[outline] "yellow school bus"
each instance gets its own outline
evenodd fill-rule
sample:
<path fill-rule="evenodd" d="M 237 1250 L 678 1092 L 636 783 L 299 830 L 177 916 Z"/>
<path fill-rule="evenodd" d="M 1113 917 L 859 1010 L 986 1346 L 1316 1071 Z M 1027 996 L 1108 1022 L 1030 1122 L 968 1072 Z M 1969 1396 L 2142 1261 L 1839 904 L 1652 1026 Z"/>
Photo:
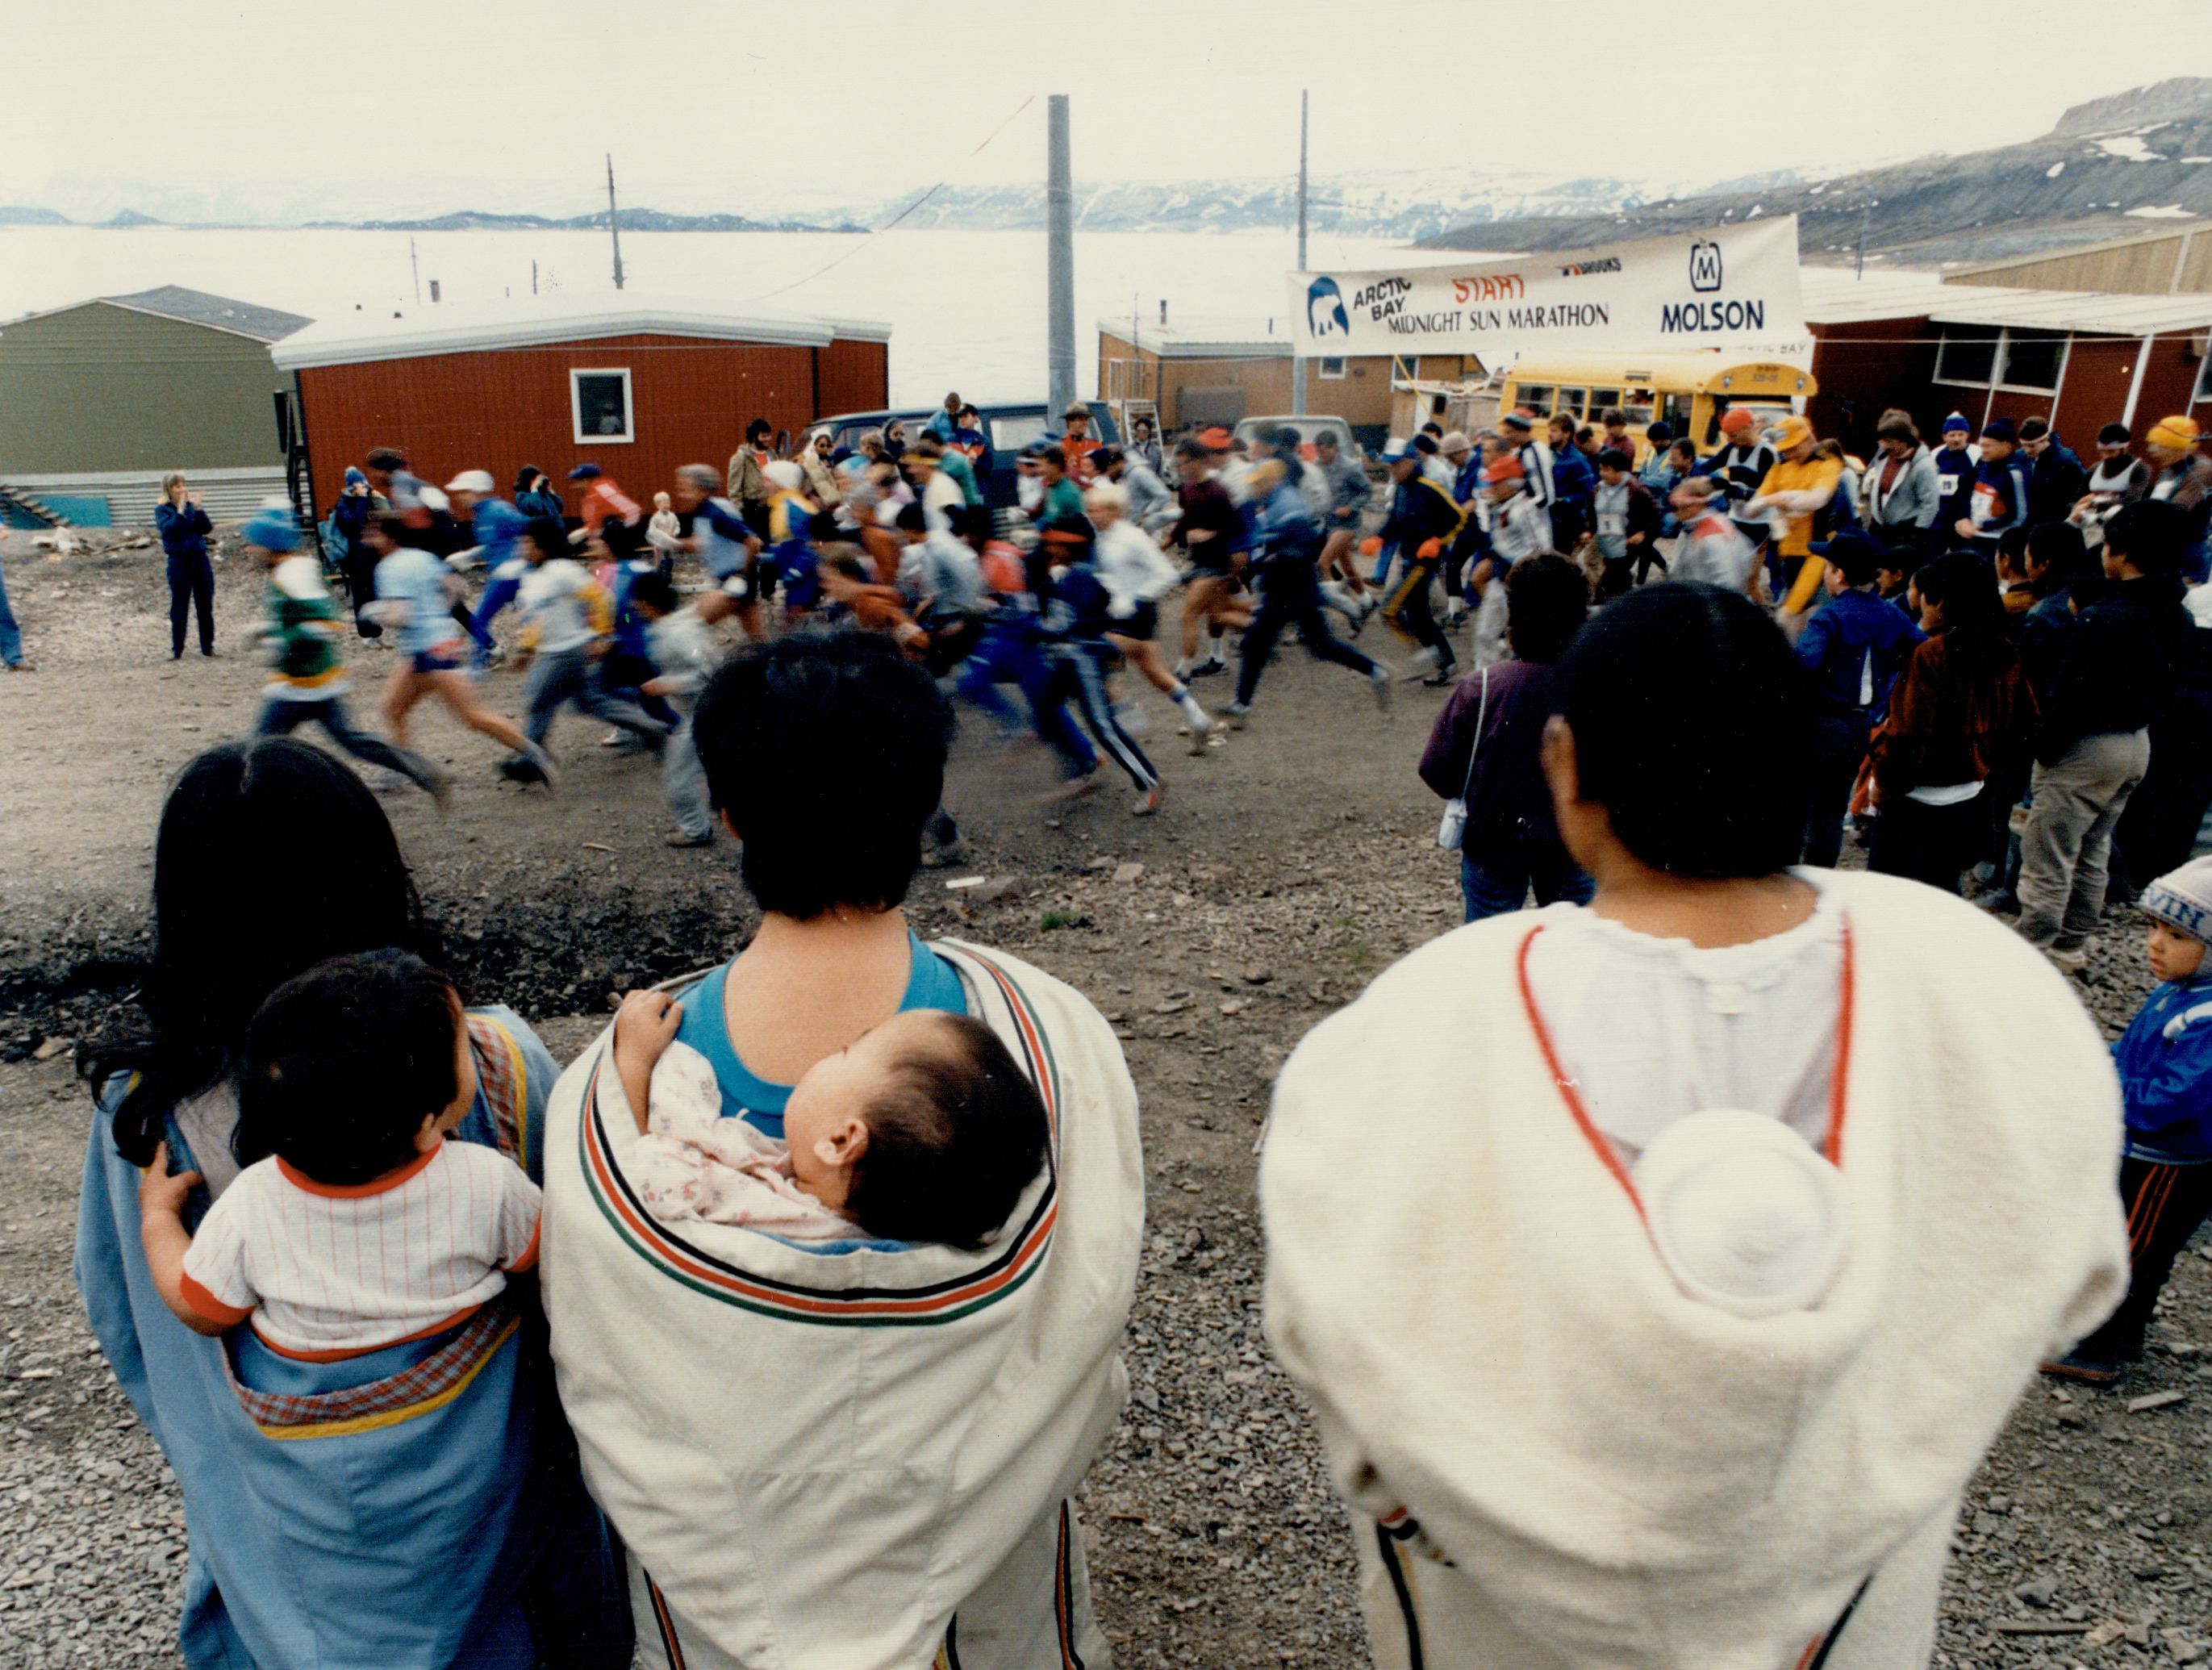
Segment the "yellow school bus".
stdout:
<path fill-rule="evenodd" d="M 1553 413 L 1571 412 L 1580 422 L 1595 425 L 1607 410 L 1619 408 L 1638 440 L 1651 421 L 1664 420 L 1676 439 L 1689 437 L 1702 453 L 1718 446 L 1718 417 L 1731 406 L 1748 406 L 1757 414 L 1762 428 L 1790 413 L 1801 413 L 1819 386 L 1810 372 L 1775 361 L 1737 360 L 1717 351 L 1678 351 L 1636 356 L 1589 352 L 1524 355 L 1504 371 L 1499 399 L 1501 411 L 1525 406 L 1541 422 Z"/>

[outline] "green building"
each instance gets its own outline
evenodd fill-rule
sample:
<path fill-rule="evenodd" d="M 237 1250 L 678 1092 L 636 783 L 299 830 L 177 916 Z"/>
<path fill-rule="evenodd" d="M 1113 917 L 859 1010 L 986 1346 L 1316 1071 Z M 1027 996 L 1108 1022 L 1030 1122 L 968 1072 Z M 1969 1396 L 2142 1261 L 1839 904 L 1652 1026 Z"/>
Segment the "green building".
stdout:
<path fill-rule="evenodd" d="M 0 324 L 0 481 L 81 523 L 149 523 L 161 472 L 180 469 L 192 475 L 218 521 L 283 489 L 285 464 L 271 397 L 290 389 L 290 379 L 272 363 L 268 347 L 312 322 L 300 316 L 172 285 L 140 293 L 100 298 Z"/>

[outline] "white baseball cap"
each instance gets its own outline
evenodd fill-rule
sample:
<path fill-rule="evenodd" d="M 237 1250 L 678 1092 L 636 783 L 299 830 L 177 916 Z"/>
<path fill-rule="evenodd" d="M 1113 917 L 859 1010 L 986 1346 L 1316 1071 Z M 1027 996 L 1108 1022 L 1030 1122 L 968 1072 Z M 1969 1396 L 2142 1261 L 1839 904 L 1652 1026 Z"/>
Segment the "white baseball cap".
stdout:
<path fill-rule="evenodd" d="M 494 479 L 489 471 L 480 469 L 464 471 L 446 484 L 446 492 L 467 492 L 483 495 L 493 494 L 496 489 Z"/>

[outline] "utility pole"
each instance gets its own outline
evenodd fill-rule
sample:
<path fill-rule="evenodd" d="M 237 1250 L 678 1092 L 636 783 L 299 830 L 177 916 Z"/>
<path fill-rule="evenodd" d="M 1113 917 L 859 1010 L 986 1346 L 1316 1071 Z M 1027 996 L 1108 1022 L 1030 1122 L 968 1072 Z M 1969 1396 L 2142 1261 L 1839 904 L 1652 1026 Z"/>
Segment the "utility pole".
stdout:
<path fill-rule="evenodd" d="M 1048 396 L 1050 406 L 1048 422 L 1056 419 L 1075 398 L 1073 204 L 1068 95 L 1049 94 L 1048 111 Z"/>
<path fill-rule="evenodd" d="M 415 237 L 410 234 L 410 272 L 412 276 L 416 305 L 420 306 L 422 301 L 421 284 Z"/>
<path fill-rule="evenodd" d="M 1308 128 L 1310 90 L 1301 90 L 1300 143 L 1297 183 L 1297 270 L 1302 272 L 1306 270 L 1308 253 Z M 1297 320 L 1291 321 L 1294 347 L 1291 386 L 1291 410 L 1294 416 L 1302 416 L 1306 414 L 1308 361 L 1303 350 L 1303 338 Z"/>
<path fill-rule="evenodd" d="M 613 279 L 616 288 L 619 291 L 623 288 L 624 279 L 620 249 L 614 175 L 610 152 L 606 158 L 608 193 L 610 208 L 610 227 L 613 253 Z"/>

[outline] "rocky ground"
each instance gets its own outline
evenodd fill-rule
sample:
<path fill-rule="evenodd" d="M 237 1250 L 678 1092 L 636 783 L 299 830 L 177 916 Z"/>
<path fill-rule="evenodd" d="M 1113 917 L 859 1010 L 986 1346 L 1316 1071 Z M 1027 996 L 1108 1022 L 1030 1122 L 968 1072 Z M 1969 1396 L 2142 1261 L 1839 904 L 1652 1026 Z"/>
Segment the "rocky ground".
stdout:
<path fill-rule="evenodd" d="M 1355 1666 L 1364 1661 L 1346 1525 L 1328 1488 L 1307 1416 L 1262 1342 L 1253 1147 L 1274 1072 L 1300 1035 L 1395 958 L 1457 920 L 1453 864 L 1432 845 L 1436 807 L 1410 769 L 1438 699 L 1412 686 L 1383 719 L 1354 679 L 1291 655 L 1270 675 L 1253 728 L 1197 761 L 1182 756 L 1164 703 L 1149 703 L 1170 797 L 1161 817 L 1133 821 L 1119 791 L 1070 808 L 1042 807 L 1045 762 L 963 738 L 951 792 L 987 886 L 949 890 L 963 872 L 925 876 L 914 901 L 919 927 L 1004 946 L 1077 984 L 1116 1023 L 1144 1097 L 1149 1239 L 1127 1348 L 1133 1399 L 1085 1491 L 1098 1606 L 1123 1667 Z M 184 1539 L 174 1487 L 90 1344 L 67 1269 L 88 1108 L 64 1047 L 115 1017 L 143 949 L 151 829 L 167 779 L 189 754 L 247 723 L 260 671 L 234 644 L 253 614 L 255 575 L 222 566 L 222 656 L 168 663 L 158 554 L 102 548 L 49 562 L 19 535 L 5 548 L 9 586 L 40 671 L 0 677 L 0 1664 L 171 1667 Z M 2014 1668 L 2189 1662 L 2212 1637 L 2212 1270 L 2203 1247 L 2183 1260 L 2151 1358 L 2119 1396 L 2030 1387 L 1968 1500 L 1947 1598 L 1940 1663 Z M 421 738 L 462 774 L 449 817 L 410 792 L 385 799 L 456 964 L 477 990 L 515 1004 L 565 1060 L 602 1023 L 609 993 L 723 956 L 749 927 L 726 853 L 667 853 L 653 776 L 571 717 L 555 735 L 570 765 L 562 797 L 522 796 L 493 780 L 491 746 L 432 716 Z M 2112 1031 L 2144 990 L 2130 922 L 2116 922 L 2081 990 Z M 380 655 L 356 653 L 364 696 L 373 696 Z M 515 681 L 495 674 L 489 699 L 513 712 Z"/>

